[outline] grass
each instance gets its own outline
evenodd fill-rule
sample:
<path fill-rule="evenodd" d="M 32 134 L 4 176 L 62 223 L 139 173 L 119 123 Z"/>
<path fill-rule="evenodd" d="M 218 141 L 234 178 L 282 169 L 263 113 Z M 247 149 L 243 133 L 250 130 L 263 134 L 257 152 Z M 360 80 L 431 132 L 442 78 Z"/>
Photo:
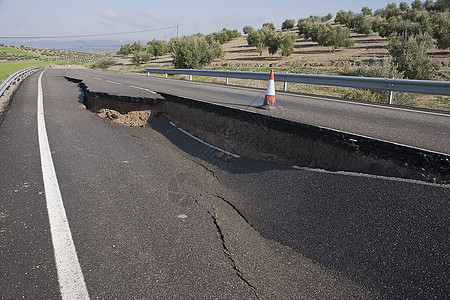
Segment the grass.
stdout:
<path fill-rule="evenodd" d="M 34 61 L 30 62 L 12 63 L 0 65 L 0 80 L 4 80 L 12 74 L 18 71 L 32 66 L 36 66 L 41 67 L 46 66 L 50 64 L 58 64 L 65 63 L 62 61 Z"/>
<path fill-rule="evenodd" d="M 34 54 L 20 50 L 12 48 L 6 47 L 0 47 L 0 52 L 4 52 L 10 54 L 22 55 L 33 56 L 40 57 L 39 55 L 35 54 Z"/>

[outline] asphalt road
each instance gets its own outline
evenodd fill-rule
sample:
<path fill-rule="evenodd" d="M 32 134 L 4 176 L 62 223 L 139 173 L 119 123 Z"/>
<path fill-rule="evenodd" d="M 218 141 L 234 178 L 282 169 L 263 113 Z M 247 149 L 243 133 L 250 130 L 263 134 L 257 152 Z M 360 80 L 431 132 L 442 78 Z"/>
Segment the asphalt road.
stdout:
<path fill-rule="evenodd" d="M 216 151 L 192 140 L 169 124 L 164 117 L 155 118 L 147 128 L 131 128 L 107 123 L 85 109 L 77 85 L 66 80 L 63 74 L 87 80 L 90 89 L 115 94 L 139 96 L 153 94 L 138 87 L 164 92 L 177 86 L 189 97 L 231 99 L 221 87 L 212 87 L 213 93 L 202 97 L 200 89 L 210 89 L 211 85 L 89 71 L 68 71 L 48 70 L 42 76 L 45 123 L 56 175 L 78 260 L 90 298 L 203 299 L 309 299 L 444 298 L 448 293 L 448 213 L 449 187 L 404 180 L 358 176 L 303 170 L 241 158 L 225 162 L 216 157 Z M 38 72 L 27 78 L 16 93 L 0 129 L 0 204 L 1 298 L 58 299 L 61 292 L 46 202 L 47 192 L 43 182 L 37 124 Z M 448 141 L 448 125 L 444 116 L 405 112 L 420 119 L 436 118 Z M 262 93 L 235 87 L 230 93 L 244 93 L 241 100 Z M 238 100 L 228 100 L 229 105 L 241 106 Z M 449 153 L 439 145 L 436 151 Z M 287 101 L 282 112 L 287 113 Z"/>
<path fill-rule="evenodd" d="M 255 108 L 263 103 L 265 90 L 260 90 L 203 83 L 138 75 L 127 75 L 88 70 L 77 70 L 66 74 L 83 80 L 92 89 L 99 92 L 103 91 L 113 94 L 147 95 L 145 90 L 140 90 L 139 94 L 137 87 L 145 88 L 150 90 L 229 106 L 237 108 L 271 115 L 294 121 L 323 127 L 383 140 L 450 155 L 450 113 L 432 112 L 374 104 L 300 95 L 296 95 L 277 92 L 277 103 L 283 109 L 267 111 Z"/>

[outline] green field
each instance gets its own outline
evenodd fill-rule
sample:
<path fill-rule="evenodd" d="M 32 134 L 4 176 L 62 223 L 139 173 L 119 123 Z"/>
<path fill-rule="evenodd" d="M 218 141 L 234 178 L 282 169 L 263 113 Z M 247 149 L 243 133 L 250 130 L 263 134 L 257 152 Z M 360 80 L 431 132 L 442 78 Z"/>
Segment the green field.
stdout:
<path fill-rule="evenodd" d="M 91 53 L 87 52 L 81 52 L 59 49 L 48 49 L 20 46 L 22 47 L 9 47 L 2 45 L 0 47 L 0 80 L 6 79 L 10 75 L 22 69 L 32 66 L 36 66 L 43 67 L 52 64 L 64 64 L 68 63 L 73 65 L 79 64 L 88 66 L 104 58 L 104 54 Z"/>
<path fill-rule="evenodd" d="M 63 61 L 37 61 L 33 62 L 13 63 L 0 65 L 0 80 L 4 80 L 5 79 L 12 74 L 18 71 L 29 67 L 36 66 L 43 67 L 47 66 L 51 64 L 61 64 L 65 62 Z"/>
<path fill-rule="evenodd" d="M 40 55 L 35 54 L 31 53 L 16 49 L 8 47 L 0 47 L 0 52 L 4 52 L 6 53 L 20 55 L 24 55 L 40 57 Z"/>

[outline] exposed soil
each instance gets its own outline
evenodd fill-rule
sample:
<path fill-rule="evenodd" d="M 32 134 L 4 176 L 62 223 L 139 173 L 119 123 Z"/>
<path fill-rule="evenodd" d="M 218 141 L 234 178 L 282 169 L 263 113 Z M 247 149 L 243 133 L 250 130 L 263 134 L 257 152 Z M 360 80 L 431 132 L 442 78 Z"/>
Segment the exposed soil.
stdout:
<path fill-rule="evenodd" d="M 147 123 L 148 119 L 150 119 L 151 114 L 151 110 L 135 111 L 130 111 L 124 114 L 122 114 L 116 110 L 103 108 L 98 111 L 97 115 L 102 118 L 108 119 L 114 123 L 122 124 L 127 126 L 134 127 L 144 127 Z"/>

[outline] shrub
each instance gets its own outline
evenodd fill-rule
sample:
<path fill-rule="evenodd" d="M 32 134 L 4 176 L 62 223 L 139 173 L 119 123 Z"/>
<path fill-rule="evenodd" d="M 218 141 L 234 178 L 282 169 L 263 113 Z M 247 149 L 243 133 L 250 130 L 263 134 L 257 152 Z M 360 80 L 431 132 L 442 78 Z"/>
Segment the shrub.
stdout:
<path fill-rule="evenodd" d="M 435 10 L 439 12 L 444 12 L 448 10 L 450 5 L 448 0 L 437 0 L 435 4 Z"/>
<path fill-rule="evenodd" d="M 259 42 L 263 41 L 262 35 L 260 34 L 260 30 L 254 30 L 252 27 L 252 29 L 248 31 L 247 42 L 249 46 L 254 46 L 256 47 L 258 43 Z"/>
<path fill-rule="evenodd" d="M 321 23 L 322 22 L 326 22 L 330 21 L 333 17 L 333 14 L 330 13 L 328 14 L 327 15 L 320 18 Z"/>
<path fill-rule="evenodd" d="M 356 70 L 356 75 L 363 77 L 389 78 L 403 79 L 403 73 L 398 71 L 397 67 L 391 59 L 387 59 L 378 65 L 370 68 L 361 68 Z M 381 90 L 353 89 L 347 96 L 348 98 L 364 100 L 364 101 L 383 102 L 387 102 L 388 98 L 388 91 Z M 404 93 L 395 93 L 394 100 L 396 104 L 409 104 L 411 101 L 411 95 Z"/>
<path fill-rule="evenodd" d="M 427 14 L 422 14 L 422 15 L 418 17 L 417 21 L 421 29 L 421 31 L 422 33 L 426 33 L 430 35 L 433 35 L 435 31 L 435 22 L 434 18 L 432 18 L 430 14 L 426 13 Z"/>
<path fill-rule="evenodd" d="M 291 29 L 295 26 L 295 20 L 286 20 L 282 23 L 282 27 L 280 27 L 284 30 Z"/>
<path fill-rule="evenodd" d="M 298 27 L 299 35 L 304 34 L 306 39 L 310 38 L 307 36 L 315 22 L 310 19 L 299 19 L 297 27 Z"/>
<path fill-rule="evenodd" d="M 134 52 L 132 59 L 132 63 L 136 64 L 140 64 L 148 62 L 151 58 L 152 56 L 150 52 L 143 50 L 145 51 L 140 50 L 142 51 L 138 51 Z"/>
<path fill-rule="evenodd" d="M 166 55 L 169 51 L 169 43 L 166 41 L 159 40 L 153 39 L 152 41 L 148 41 L 147 44 L 148 52 L 153 54 L 156 58 L 157 57 Z"/>
<path fill-rule="evenodd" d="M 404 78 L 403 72 L 398 71 L 397 67 L 393 61 L 392 59 L 386 59 L 382 61 L 382 63 L 374 67 L 368 68 L 360 68 L 356 70 L 356 75 L 359 76 L 363 77 L 386 78 L 393 78 L 400 79 Z"/>
<path fill-rule="evenodd" d="M 229 30 L 224 28 L 222 31 L 209 34 L 206 37 L 208 43 L 213 43 L 211 42 L 216 41 L 220 43 L 221 44 L 223 44 L 241 35 L 237 30 Z"/>
<path fill-rule="evenodd" d="M 362 14 L 358 14 L 360 15 L 356 15 L 352 22 L 353 27 L 357 33 L 367 35 L 371 33 L 371 31 L 372 23 Z"/>
<path fill-rule="evenodd" d="M 417 11 L 419 11 L 423 10 L 423 5 L 421 1 L 419 0 L 415 0 L 415 1 L 411 3 L 411 8 Z"/>
<path fill-rule="evenodd" d="M 333 51 L 341 47 L 349 47 L 353 44 L 350 39 L 350 32 L 348 28 L 337 26 L 333 27 L 328 23 L 319 23 L 315 22 L 313 17 L 306 19 L 300 19 L 298 23 L 299 33 L 304 34 L 306 39 L 310 39 L 313 41 L 318 43 L 319 45 L 331 47 Z M 340 19 L 345 22 L 349 14 L 344 12 L 339 12 L 336 18 Z"/>
<path fill-rule="evenodd" d="M 296 37 L 294 34 L 289 33 L 285 35 L 282 38 L 280 46 L 281 50 L 281 55 L 284 56 L 290 56 L 293 54 L 294 50 L 294 46 Z"/>
<path fill-rule="evenodd" d="M 259 54 L 262 55 L 265 48 L 269 47 L 269 43 L 271 48 L 269 51 L 273 55 L 278 49 L 279 45 L 277 41 L 275 32 L 273 28 L 270 24 L 272 23 L 265 23 L 261 29 L 250 31 L 248 34 L 247 41 L 249 46 L 255 46 Z"/>
<path fill-rule="evenodd" d="M 368 7 L 364 7 L 361 9 L 361 13 L 365 16 L 371 16 L 372 14 L 372 10 Z"/>
<path fill-rule="evenodd" d="M 409 8 L 408 4 L 405 2 L 401 2 L 399 5 L 400 10 L 402 10 L 404 12 L 408 10 Z"/>
<path fill-rule="evenodd" d="M 334 27 L 332 28 L 324 34 L 326 34 L 325 41 L 322 45 L 319 41 L 320 45 L 332 47 L 333 52 L 336 49 L 343 47 L 350 47 L 354 44 L 353 43 L 350 39 L 350 32 L 348 28 L 340 27 Z"/>
<path fill-rule="evenodd" d="M 436 2 L 430 1 L 432 0 L 427 0 L 424 5 L 425 9 L 428 11 L 445 12 L 449 7 L 449 5 L 448 0 L 437 0 Z"/>
<path fill-rule="evenodd" d="M 437 20 L 436 23 L 435 30 L 433 36 L 437 41 L 437 45 L 439 49 L 449 49 L 450 47 L 450 18 L 446 15 L 440 15 Z"/>
<path fill-rule="evenodd" d="M 144 46 L 139 42 L 141 41 L 135 41 L 137 42 L 132 42 L 134 43 L 130 46 L 132 54 L 133 53 L 143 51 L 145 46 Z"/>
<path fill-rule="evenodd" d="M 253 35 L 255 36 L 254 39 L 255 44 L 254 45 L 256 48 L 258 53 L 261 55 L 266 47 L 266 42 L 265 37 L 266 35 L 261 31 L 263 30 L 257 30 Z"/>
<path fill-rule="evenodd" d="M 92 68 L 97 69 L 106 69 L 114 65 L 116 61 L 112 58 L 110 57 L 108 57 L 92 65 Z"/>
<path fill-rule="evenodd" d="M 339 11 L 336 15 L 335 19 L 334 20 L 335 22 L 346 26 L 350 28 L 351 26 L 351 21 L 353 18 L 354 13 L 350 11 L 347 12 L 343 11 Z"/>
<path fill-rule="evenodd" d="M 276 54 L 276 53 L 280 47 L 282 41 L 282 37 L 281 34 L 277 34 L 274 30 L 270 30 L 266 32 L 264 37 L 265 41 L 265 44 L 268 48 L 269 53 L 272 55 Z"/>
<path fill-rule="evenodd" d="M 416 22 L 419 16 L 419 12 L 417 10 L 411 9 L 409 9 L 405 11 L 402 16 L 403 20 L 409 20 L 415 22 Z"/>
<path fill-rule="evenodd" d="M 273 23 L 264 23 L 262 26 L 263 30 L 265 28 L 271 30 L 275 30 L 275 27 Z"/>
<path fill-rule="evenodd" d="M 243 29 L 243 33 L 245 34 L 249 34 L 251 32 L 256 30 L 252 27 L 250 26 L 245 26 Z"/>
<path fill-rule="evenodd" d="M 387 5 L 385 9 L 380 9 L 375 12 L 375 16 L 380 16 L 388 20 L 394 17 L 401 16 L 403 12 L 402 11 L 401 9 L 397 7 L 395 3 L 391 3 Z"/>
<path fill-rule="evenodd" d="M 119 54 L 124 55 L 128 55 L 132 53 L 131 49 L 131 45 L 129 44 L 123 44 L 122 46 L 121 44 L 120 50 L 116 53 Z"/>
<path fill-rule="evenodd" d="M 436 73 L 437 67 L 431 60 L 426 53 L 427 49 L 431 47 L 432 42 L 431 37 L 427 34 L 420 34 L 415 36 L 404 34 L 397 34 L 392 39 L 389 45 L 389 51 L 397 68 L 400 72 L 404 72 L 405 77 L 412 79 L 431 79 L 434 75 Z"/>
<path fill-rule="evenodd" d="M 215 59 L 223 56 L 223 52 L 220 45 L 217 41 L 208 42 L 205 36 L 200 34 L 189 36 L 184 36 L 180 38 L 175 38 L 171 40 L 172 55 L 175 68 L 186 68 L 190 69 L 195 68 L 200 68 L 211 62 Z"/>

